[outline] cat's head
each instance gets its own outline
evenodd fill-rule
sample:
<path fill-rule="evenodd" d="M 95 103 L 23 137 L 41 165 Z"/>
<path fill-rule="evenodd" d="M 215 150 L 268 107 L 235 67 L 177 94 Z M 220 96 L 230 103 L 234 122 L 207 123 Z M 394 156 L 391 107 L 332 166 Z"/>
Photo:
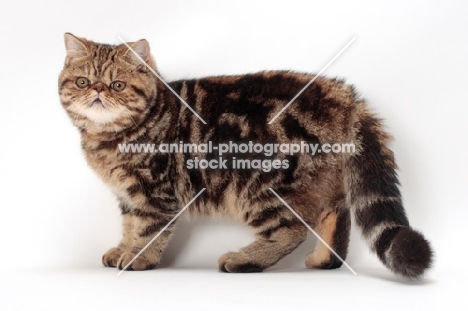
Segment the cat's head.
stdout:
<path fill-rule="evenodd" d="M 146 62 L 152 69 L 156 70 L 154 61 L 151 56 L 148 42 L 144 40 L 128 43 L 130 50 L 125 44 L 119 45 L 113 45 L 99 44 L 67 33 L 64 37 L 67 55 L 64 68 L 59 77 L 59 93 L 62 104 L 70 116 L 74 124 L 79 128 L 90 133 L 120 132 L 138 125 L 148 113 L 149 107 L 154 101 L 156 96 L 156 77 L 142 61 Z M 138 54 L 138 58 L 134 52 Z"/>

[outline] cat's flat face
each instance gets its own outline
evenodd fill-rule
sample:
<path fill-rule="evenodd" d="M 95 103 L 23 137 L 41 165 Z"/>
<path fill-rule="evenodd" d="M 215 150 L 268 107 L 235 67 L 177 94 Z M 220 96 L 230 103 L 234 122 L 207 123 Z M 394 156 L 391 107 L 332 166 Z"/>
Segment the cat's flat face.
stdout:
<path fill-rule="evenodd" d="M 66 34 L 65 43 L 67 50 L 67 55 L 64 68 L 59 77 L 59 92 L 62 104 L 72 119 L 73 123 L 79 128 L 91 133 L 116 132 L 138 125 L 147 113 L 149 103 L 153 102 L 156 95 L 156 84 L 155 77 L 137 57 L 124 44 L 119 46 L 99 44 Z M 154 68 L 154 64 L 149 53 L 149 44 L 144 40 L 129 44 L 135 52 Z"/>

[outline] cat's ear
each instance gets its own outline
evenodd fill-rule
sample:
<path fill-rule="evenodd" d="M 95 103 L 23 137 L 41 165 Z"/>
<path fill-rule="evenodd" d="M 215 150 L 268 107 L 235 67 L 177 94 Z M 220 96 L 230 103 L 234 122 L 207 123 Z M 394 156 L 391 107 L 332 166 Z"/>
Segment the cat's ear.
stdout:
<path fill-rule="evenodd" d="M 129 48 L 125 53 L 125 57 L 133 63 L 138 65 L 139 70 L 146 71 L 147 69 L 146 65 L 142 64 L 141 61 L 142 60 L 147 64 L 154 69 L 156 69 L 154 61 L 151 56 L 150 50 L 150 46 L 147 40 L 143 39 L 138 41 L 129 43 L 127 44 L 131 47 L 131 51 Z M 137 53 L 138 57 L 134 54 Z"/>
<path fill-rule="evenodd" d="M 75 59 L 85 57 L 88 55 L 88 50 L 85 44 L 85 40 L 77 37 L 69 33 L 65 33 L 64 36 L 64 41 L 67 53 L 67 57 L 66 59 L 67 63 L 73 59 Z"/>
<path fill-rule="evenodd" d="M 149 61 L 151 57 L 150 52 L 150 47 L 148 41 L 144 39 L 131 43 L 129 43 L 129 45 L 143 60 L 143 61 L 147 62 Z M 129 50 L 128 52 L 127 50 L 127 54 L 131 51 Z"/>

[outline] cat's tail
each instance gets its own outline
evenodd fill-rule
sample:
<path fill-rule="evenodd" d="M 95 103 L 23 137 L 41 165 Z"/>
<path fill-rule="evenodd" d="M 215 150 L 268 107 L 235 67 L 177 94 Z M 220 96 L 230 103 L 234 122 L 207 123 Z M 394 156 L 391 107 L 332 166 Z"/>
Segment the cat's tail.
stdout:
<path fill-rule="evenodd" d="M 355 140 L 356 153 L 346 157 L 345 164 L 344 179 L 347 196 L 347 202 L 353 211 L 354 217 L 370 247 L 378 256 L 385 266 L 395 273 L 410 278 L 418 278 L 422 276 L 427 268 L 431 266 L 433 252 L 429 244 L 422 234 L 412 229 L 409 224 L 402 202 L 393 154 L 387 146 L 390 136 L 383 131 L 381 121 L 366 112 L 356 127 Z"/>

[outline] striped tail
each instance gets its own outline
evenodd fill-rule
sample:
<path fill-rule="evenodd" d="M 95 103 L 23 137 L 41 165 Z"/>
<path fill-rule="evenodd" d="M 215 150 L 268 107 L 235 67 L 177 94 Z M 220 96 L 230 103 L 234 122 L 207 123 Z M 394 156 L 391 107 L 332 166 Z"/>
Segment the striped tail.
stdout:
<path fill-rule="evenodd" d="M 382 130 L 382 126 L 379 120 L 368 114 L 361 119 L 356 135 L 357 141 L 355 154 L 346 159 L 344 177 L 347 194 L 347 201 L 353 212 L 355 219 L 370 247 L 378 256 L 385 266 L 395 273 L 410 278 L 420 278 L 431 265 L 432 259 L 432 251 L 430 245 L 423 235 L 410 227 L 402 202 L 393 154 L 386 144 L 390 140 L 390 136 Z"/>

